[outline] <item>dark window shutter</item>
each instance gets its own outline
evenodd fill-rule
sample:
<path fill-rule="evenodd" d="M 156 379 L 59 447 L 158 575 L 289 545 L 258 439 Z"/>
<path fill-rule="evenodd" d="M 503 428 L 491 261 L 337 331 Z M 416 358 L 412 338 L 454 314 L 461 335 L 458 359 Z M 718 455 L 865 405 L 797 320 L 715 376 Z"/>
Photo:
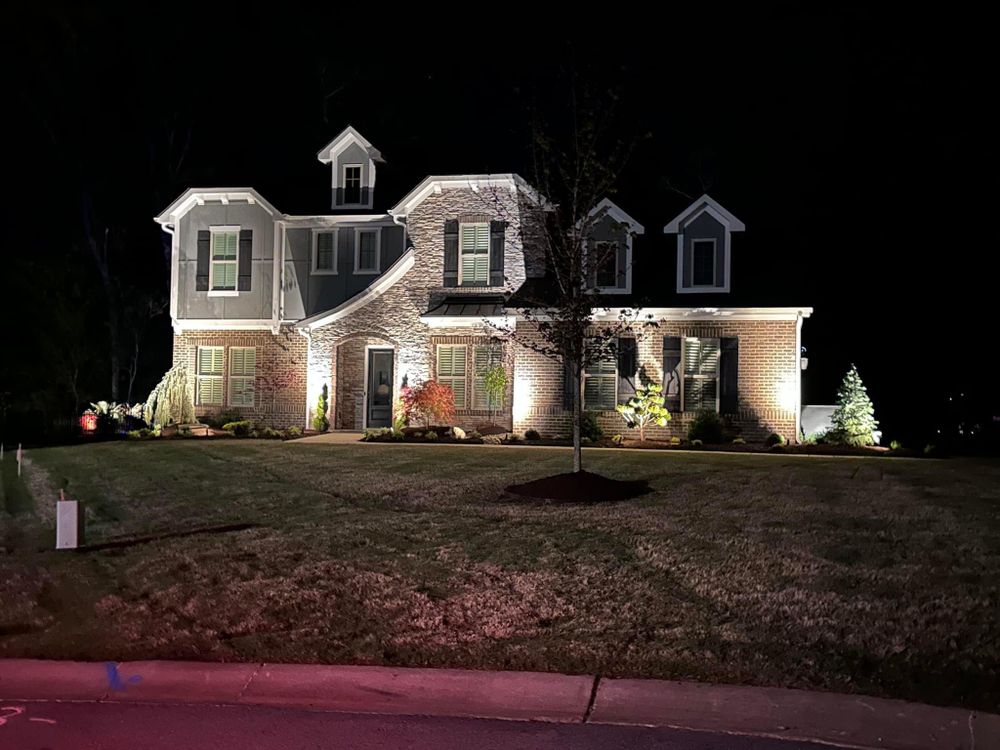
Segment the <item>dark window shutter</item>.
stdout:
<path fill-rule="evenodd" d="M 681 338 L 674 336 L 668 336 L 663 339 L 664 362 L 663 367 L 663 392 L 666 408 L 672 412 L 680 412 L 681 380 L 682 376 L 681 367 Z"/>
<path fill-rule="evenodd" d="M 237 291 L 251 291 L 252 267 L 252 230 L 247 229 L 245 230 L 240 230 L 239 236 L 238 269 L 238 278 Z"/>
<path fill-rule="evenodd" d="M 443 286 L 448 287 L 458 287 L 459 247 L 459 223 L 457 219 L 445 220 L 444 233 L 444 263 Z"/>
<path fill-rule="evenodd" d="M 360 203 L 363 205 L 367 205 L 369 201 L 369 187 L 365 186 L 361 188 L 361 194 Z"/>
<path fill-rule="evenodd" d="M 209 230 L 199 230 L 197 234 L 196 288 L 196 291 L 209 291 L 209 275 L 211 251 L 211 239 Z"/>
<path fill-rule="evenodd" d="M 736 414 L 738 410 L 738 339 L 734 337 L 727 338 L 725 337 L 720 339 L 720 390 L 719 394 L 720 414 Z"/>
<path fill-rule="evenodd" d="M 506 222 L 501 221 L 490 221 L 489 275 L 489 285 L 497 287 L 504 285 L 504 251 Z"/>
<path fill-rule="evenodd" d="M 619 337 L 617 343 L 618 399 L 618 403 L 625 403 L 634 396 L 636 387 L 635 383 L 638 366 L 637 357 L 637 343 L 635 338 Z"/>
<path fill-rule="evenodd" d="M 344 191 L 343 187 L 333 188 L 333 199 L 332 204 L 334 208 L 344 205 Z"/>
<path fill-rule="evenodd" d="M 715 282 L 716 286 L 724 286 L 725 282 L 725 269 L 724 265 L 725 255 L 725 245 L 724 238 L 720 238 L 716 240 L 715 251 Z"/>
<path fill-rule="evenodd" d="M 626 287 L 627 256 L 627 241 L 620 241 L 617 247 L 617 287 L 622 289 Z"/>
<path fill-rule="evenodd" d="M 568 359 L 564 356 L 563 361 L 564 378 L 563 397 L 563 408 L 571 412 L 573 408 L 573 392 L 574 374 L 573 369 Z"/>

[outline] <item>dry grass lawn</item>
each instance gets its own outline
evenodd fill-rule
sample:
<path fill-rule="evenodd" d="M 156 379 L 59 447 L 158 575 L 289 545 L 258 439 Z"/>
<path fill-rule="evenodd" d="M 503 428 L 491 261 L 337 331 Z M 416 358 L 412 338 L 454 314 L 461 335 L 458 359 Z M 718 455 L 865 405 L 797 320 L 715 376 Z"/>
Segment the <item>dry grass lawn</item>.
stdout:
<path fill-rule="evenodd" d="M 570 455 L 564 450 L 360 444 L 331 446 L 252 441 L 104 443 L 32 451 L 34 495 L 44 494 L 40 474 L 87 502 L 89 543 L 233 523 L 260 524 L 249 530 L 170 537 L 142 544 L 77 553 L 54 553 L 47 506 L 34 510 L 6 463 L 0 515 L 0 656 L 99 659 L 157 658 L 348 663 L 563 671 L 758 684 L 865 693 L 996 711 L 1000 693 L 1000 462 L 683 453 L 587 451 L 586 466 L 612 477 L 648 479 L 655 492 L 616 504 L 547 506 L 509 503 L 500 496 L 503 486 L 567 470 Z"/>

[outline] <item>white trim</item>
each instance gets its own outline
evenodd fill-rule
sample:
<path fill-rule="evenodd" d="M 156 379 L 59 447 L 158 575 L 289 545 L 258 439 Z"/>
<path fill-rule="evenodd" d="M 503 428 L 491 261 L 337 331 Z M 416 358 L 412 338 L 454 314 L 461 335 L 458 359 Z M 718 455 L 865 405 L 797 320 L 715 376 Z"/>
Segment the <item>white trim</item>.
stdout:
<path fill-rule="evenodd" d="M 391 404 L 395 403 L 397 373 L 396 371 L 398 356 L 394 346 L 366 344 L 364 356 L 363 406 L 363 410 L 362 429 L 368 429 L 368 420 L 369 406 L 368 399 L 370 351 L 374 350 L 391 351 L 393 355 L 392 392 Z M 390 404 L 390 427 L 393 422 L 393 406 Z"/>
<path fill-rule="evenodd" d="M 337 155 L 341 152 L 351 143 L 356 143 L 364 149 L 371 160 L 382 160 L 380 152 L 352 126 L 348 126 L 317 153 L 317 159 L 324 164 L 329 164 L 335 160 Z"/>
<path fill-rule="evenodd" d="M 503 315 L 501 316 L 420 316 L 419 320 L 432 328 L 484 328 L 488 325 L 512 330 L 516 328 L 516 317 Z"/>
<path fill-rule="evenodd" d="M 272 330 L 272 321 L 268 319 L 175 319 L 172 322 L 174 332 L 178 334 L 187 331 L 234 330 Z"/>
<path fill-rule="evenodd" d="M 320 215 L 288 215 L 284 217 L 285 221 L 293 225 L 293 228 L 320 228 L 337 226 L 343 224 L 368 223 L 377 224 L 381 226 L 392 226 L 396 225 L 391 214 L 342 214 Z M 310 225 L 306 227 L 300 226 L 303 224 Z"/>
<path fill-rule="evenodd" d="M 708 195 L 704 194 L 669 222 L 664 228 L 663 233 L 669 234 L 682 232 L 684 227 L 704 212 L 708 211 L 732 232 L 740 232 L 745 231 L 745 224 L 727 210 L 720 204 Z"/>
<path fill-rule="evenodd" d="M 644 235 L 644 227 L 608 198 L 603 198 L 587 215 L 588 218 L 592 218 L 599 213 L 604 213 L 620 224 L 626 224 L 630 232 L 637 235 Z"/>
<path fill-rule="evenodd" d="M 171 274 L 169 308 L 169 312 L 172 320 L 177 317 L 179 301 L 179 258 L 180 254 L 179 233 L 179 228 L 177 224 L 173 223 L 163 223 L 160 228 L 171 236 Z"/>
<path fill-rule="evenodd" d="M 439 194 L 446 189 L 465 189 L 477 191 L 487 188 L 495 188 L 506 189 L 514 193 L 521 190 L 534 200 L 541 200 L 536 192 L 518 175 L 510 173 L 492 175 L 488 174 L 455 175 L 451 176 L 428 176 L 389 210 L 389 214 L 396 217 L 408 215 L 428 197 L 433 194 Z"/>
<path fill-rule="evenodd" d="M 814 309 L 810 307 L 741 307 L 709 308 L 686 307 L 680 308 L 644 307 L 638 308 L 640 323 L 647 319 L 684 321 L 735 320 L 776 320 L 795 321 L 798 316 L 809 317 Z M 618 320 L 620 315 L 638 309 L 628 307 L 595 308 L 593 315 L 594 321 Z M 531 315 L 538 320 L 543 315 Z"/>
<path fill-rule="evenodd" d="M 205 205 L 206 201 L 210 201 L 228 204 L 232 202 L 244 202 L 250 205 L 259 205 L 268 213 L 273 216 L 281 216 L 280 212 L 253 188 L 246 187 L 242 188 L 191 188 L 185 191 L 159 215 L 153 219 L 161 225 L 174 224 L 196 205 Z"/>
<path fill-rule="evenodd" d="M 340 305 L 333 309 L 296 322 L 295 327 L 300 330 L 304 329 L 313 330 L 322 326 L 341 319 L 381 295 L 398 281 L 413 267 L 415 250 L 411 247 L 374 283 Z"/>
<path fill-rule="evenodd" d="M 381 239 L 381 229 L 377 227 L 375 228 L 359 228 L 355 228 L 354 245 L 354 273 L 357 275 L 378 275 L 381 271 L 381 255 L 380 251 Z M 376 262 L 375 269 L 360 269 L 360 252 L 361 248 L 360 239 L 363 232 L 371 233 L 374 232 L 376 238 L 375 249 L 375 256 Z"/>
<path fill-rule="evenodd" d="M 796 320 L 796 331 L 795 376 L 797 380 L 797 389 L 795 409 L 795 442 L 799 443 L 802 438 L 801 422 L 802 400 L 802 379 L 801 356 L 802 347 L 801 342 L 802 329 L 804 317 L 800 314 Z"/>
<path fill-rule="evenodd" d="M 339 263 L 339 229 L 335 227 L 331 228 L 311 228 L 311 254 L 310 275 L 337 275 Z M 332 269 L 318 269 L 317 265 L 318 257 L 318 238 L 320 234 L 333 234 L 333 262 Z"/>
<path fill-rule="evenodd" d="M 272 332 L 277 334 L 279 329 L 282 280 L 283 267 L 281 263 L 285 230 L 283 221 L 275 221 L 272 242 Z"/>
<path fill-rule="evenodd" d="M 708 290 L 708 289 L 722 291 L 726 285 L 720 286 L 716 283 L 717 274 L 716 261 L 717 241 L 715 237 L 702 238 L 691 238 L 692 250 L 692 284 L 691 289 Z M 712 275 L 713 280 L 711 284 L 696 284 L 694 278 L 694 252 L 696 243 L 711 243 Z"/>

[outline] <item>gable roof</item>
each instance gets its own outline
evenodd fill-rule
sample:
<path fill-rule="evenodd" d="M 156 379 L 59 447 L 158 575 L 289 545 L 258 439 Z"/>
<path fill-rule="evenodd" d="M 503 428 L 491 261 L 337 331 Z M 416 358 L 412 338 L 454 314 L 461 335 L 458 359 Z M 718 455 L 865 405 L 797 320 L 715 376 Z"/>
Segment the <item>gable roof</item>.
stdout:
<path fill-rule="evenodd" d="M 385 162 L 380 152 L 352 126 L 348 125 L 344 130 L 318 152 L 317 157 L 319 161 L 325 164 L 329 164 L 332 160 L 332 153 L 336 151 L 340 151 L 347 143 L 352 142 L 357 143 L 368 153 L 369 157 L 376 161 Z"/>
<path fill-rule="evenodd" d="M 153 220 L 162 225 L 174 223 L 196 205 L 203 204 L 207 201 L 216 201 L 226 204 L 232 201 L 242 201 L 252 205 L 259 204 L 270 214 L 281 216 L 280 212 L 254 189 L 249 187 L 241 188 L 191 188 L 185 191 Z"/>
<path fill-rule="evenodd" d="M 727 227 L 730 232 L 741 232 L 745 230 L 745 224 L 708 195 L 704 194 L 687 208 L 668 223 L 664 228 L 664 233 L 668 234 L 681 232 L 684 227 L 700 214 L 708 212 Z"/>
<path fill-rule="evenodd" d="M 536 191 L 519 175 L 511 173 L 498 174 L 434 175 L 427 177 L 408 193 L 394 206 L 387 212 L 395 216 L 406 216 L 432 194 L 440 193 L 444 189 L 470 189 L 478 191 L 484 188 L 501 188 L 513 191 L 519 189 L 527 193 L 534 200 L 539 200 Z"/>
<path fill-rule="evenodd" d="M 639 235 L 644 234 L 644 227 L 608 198 L 603 198 L 588 214 L 588 218 L 603 213 L 611 218 L 618 223 L 627 225 L 631 233 Z"/>

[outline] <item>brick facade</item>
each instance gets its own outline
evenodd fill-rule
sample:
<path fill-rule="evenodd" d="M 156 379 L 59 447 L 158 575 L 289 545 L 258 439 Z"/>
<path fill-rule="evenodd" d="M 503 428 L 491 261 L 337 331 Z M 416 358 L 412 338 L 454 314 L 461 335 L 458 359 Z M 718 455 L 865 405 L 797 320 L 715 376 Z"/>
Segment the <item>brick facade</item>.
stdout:
<path fill-rule="evenodd" d="M 188 331 L 174 336 L 173 364 L 185 363 L 189 376 L 189 393 L 195 398 L 196 359 L 198 346 L 225 347 L 222 405 L 199 405 L 195 399 L 195 412 L 198 417 L 228 411 L 238 412 L 243 417 L 273 427 L 303 426 L 306 404 L 306 381 L 307 339 L 293 331 L 287 330 L 275 335 L 268 331 Z M 229 374 L 230 361 L 229 351 L 231 347 L 254 347 L 256 351 L 256 369 L 254 406 L 229 406 L 230 395 Z"/>
<path fill-rule="evenodd" d="M 651 382 L 663 383 L 663 338 L 667 336 L 736 337 L 739 341 L 738 367 L 739 412 L 730 419 L 734 432 L 749 440 L 761 440 L 774 431 L 791 440 L 796 440 L 796 408 L 799 395 L 796 348 L 797 344 L 796 322 L 779 320 L 743 320 L 720 322 L 689 322 L 661 321 L 658 326 L 639 330 L 637 350 L 640 373 Z M 567 434 L 571 431 L 571 414 L 562 407 L 564 374 L 562 362 L 549 358 L 519 346 L 514 369 L 514 430 L 520 432 L 533 427 L 544 435 Z M 673 414 L 666 428 L 649 428 L 646 435 L 653 438 L 685 437 L 694 413 Z M 597 413 L 598 422 L 607 434 L 629 433 L 621 416 L 610 411 Z M 530 323 L 518 327 L 518 336 L 526 341 L 532 338 Z"/>

